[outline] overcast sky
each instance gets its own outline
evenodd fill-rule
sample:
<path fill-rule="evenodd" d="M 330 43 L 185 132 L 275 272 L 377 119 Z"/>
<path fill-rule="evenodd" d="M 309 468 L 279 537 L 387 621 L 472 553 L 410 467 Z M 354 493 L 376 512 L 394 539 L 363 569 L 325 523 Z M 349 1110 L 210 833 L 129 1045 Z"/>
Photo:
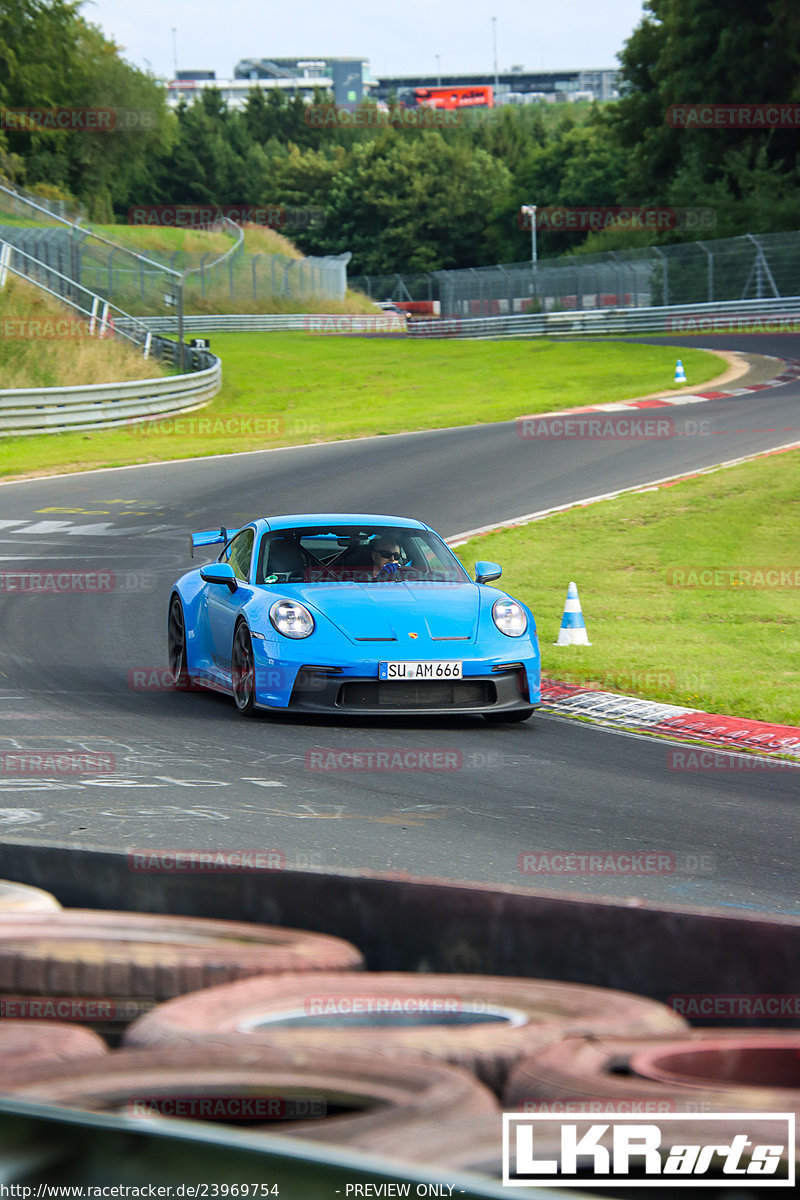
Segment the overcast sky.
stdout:
<path fill-rule="evenodd" d="M 642 0 L 564 0 L 542 4 L 539 0 L 283 0 L 282 4 L 269 0 L 93 0 L 82 7 L 83 16 L 123 48 L 124 58 L 161 76 L 173 77 L 173 26 L 176 30 L 178 69 L 214 69 L 220 79 L 232 77 L 234 64 L 244 57 L 349 56 L 368 58 L 373 74 L 435 73 L 438 53 L 442 72 L 493 71 L 492 16 L 496 17 L 497 55 L 501 72 L 518 63 L 529 69 L 616 68 L 616 55 L 642 15 Z"/>

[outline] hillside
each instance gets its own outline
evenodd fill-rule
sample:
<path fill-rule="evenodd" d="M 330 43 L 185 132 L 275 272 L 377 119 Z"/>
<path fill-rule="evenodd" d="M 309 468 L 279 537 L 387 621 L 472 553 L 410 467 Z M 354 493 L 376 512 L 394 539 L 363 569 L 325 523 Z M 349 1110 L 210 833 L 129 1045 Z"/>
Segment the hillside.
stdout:
<path fill-rule="evenodd" d="M 73 310 L 59 303 L 31 284 L 9 275 L 5 288 L 0 293 L 0 389 L 47 387 L 103 383 L 158 377 L 163 373 L 155 359 L 144 360 L 141 349 L 116 338 L 88 337 L 88 326 Z"/>
<path fill-rule="evenodd" d="M 346 313 L 375 313 L 375 306 L 362 293 L 348 289 L 343 303 L 312 295 L 314 284 L 306 266 L 300 264 L 305 255 L 283 234 L 266 226 L 245 225 L 242 252 L 220 264 L 213 264 L 232 247 L 232 234 L 196 229 L 144 225 L 110 224 L 90 227 L 101 237 L 186 273 L 185 306 L 186 314 L 299 312 Z M 151 268 L 91 237 L 83 242 L 81 253 L 81 281 L 132 315 L 163 315 L 170 311 L 163 305 L 164 288 Z M 55 221 L 26 219 L 11 211 L 14 203 L 0 194 L 0 225 L 59 230 L 66 242 L 70 230 Z M 297 267 L 287 271 L 288 262 L 297 262 Z"/>

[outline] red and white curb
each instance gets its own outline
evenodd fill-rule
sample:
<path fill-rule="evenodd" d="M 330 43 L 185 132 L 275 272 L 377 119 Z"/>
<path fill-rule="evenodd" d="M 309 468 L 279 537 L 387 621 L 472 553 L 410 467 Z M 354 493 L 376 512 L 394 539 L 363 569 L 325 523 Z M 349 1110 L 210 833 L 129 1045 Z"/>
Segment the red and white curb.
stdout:
<path fill-rule="evenodd" d="M 596 723 L 731 749 L 738 748 L 766 756 L 788 756 L 800 760 L 800 728 L 704 712 L 699 710 L 543 679 L 541 707 L 558 715 L 585 718 Z M 475 537 L 486 536 L 505 529 L 521 527 L 555 514 L 625 496 L 651 491 L 738 465 L 800 448 L 800 441 L 721 463 L 690 473 L 663 478 L 650 483 L 584 499 L 460 533 L 445 540 L 453 550 Z"/>
<path fill-rule="evenodd" d="M 730 749 L 735 748 L 770 756 L 779 755 L 800 759 L 800 728 L 791 726 L 708 713 L 699 710 L 601 691 L 548 679 L 542 681 L 542 709 L 564 716 L 587 718 L 599 723 Z"/>
<path fill-rule="evenodd" d="M 782 372 L 764 383 L 738 388 L 728 388 L 621 402 L 611 402 L 599 405 L 572 408 L 558 412 L 535 414 L 517 420 L 544 420 L 554 416 L 565 417 L 580 414 L 606 412 L 637 411 L 699 403 L 766 390 L 794 381 L 800 377 L 800 359 L 781 359 Z"/>

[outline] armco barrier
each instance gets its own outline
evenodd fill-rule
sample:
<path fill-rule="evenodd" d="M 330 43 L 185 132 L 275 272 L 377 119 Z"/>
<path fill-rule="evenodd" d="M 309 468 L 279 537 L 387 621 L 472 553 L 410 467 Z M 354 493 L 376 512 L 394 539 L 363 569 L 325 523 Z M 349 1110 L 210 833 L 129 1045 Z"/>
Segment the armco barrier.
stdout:
<path fill-rule="evenodd" d="M 476 318 L 443 318 L 408 322 L 409 337 L 464 337 L 494 339 L 537 337 L 605 336 L 657 332 L 693 334 L 723 332 L 728 322 L 730 332 L 747 331 L 780 332 L 783 324 L 789 333 L 800 320 L 800 296 L 777 300 L 761 300 L 633 309 L 605 309 Z M 212 397 L 221 387 L 221 361 L 209 355 L 214 365 L 195 374 L 164 379 L 74 388 L 0 391 L 0 436 L 106 427 L 159 414 L 196 408 Z M 185 316 L 186 333 L 242 331 L 259 332 L 304 331 L 312 314 L 222 314 Z M 135 319 L 153 334 L 174 330 L 175 320 L 173 316 L 151 316 Z M 117 319 L 118 332 L 125 332 L 125 318 Z"/>
<path fill-rule="evenodd" d="M 739 301 L 630 309 L 622 308 L 589 309 L 506 316 L 430 318 L 415 318 L 408 323 L 407 330 L 412 337 L 459 337 L 490 338 L 603 336 L 661 332 L 695 334 L 728 331 L 716 327 L 731 321 L 730 332 L 738 332 L 734 322 L 741 320 L 743 332 L 763 318 L 763 324 L 800 321 L 800 296 L 780 299 Z M 185 316 L 186 333 L 306 331 L 310 319 L 326 314 L 296 314 L 226 314 Z M 174 330 L 174 316 L 144 316 L 136 320 L 154 333 Z"/>
<path fill-rule="evenodd" d="M 310 318 L 318 314 L 301 313 L 297 314 L 237 314 L 224 313 L 208 315 L 185 315 L 184 320 L 185 332 L 201 334 L 216 332 L 272 332 L 305 331 Z M 153 333 L 173 332 L 175 328 L 175 316 L 144 316 L 136 319 L 138 324 L 143 325 Z M 124 322 L 118 322 L 118 326 L 125 328 Z"/>
<path fill-rule="evenodd" d="M 143 323 L 86 288 L 76 280 L 4 241 L 0 241 L 0 290 L 10 274 L 30 284 L 68 306 L 85 321 L 87 337 L 112 334 L 143 348 L 145 359 L 150 355 L 194 372 L 165 378 L 93 385 L 0 391 L 0 437 L 105 428 L 144 419 L 154 414 L 165 415 L 197 408 L 214 396 L 221 386 L 221 361 L 206 350 L 184 346 L 179 354 L 179 344 L 155 333 Z M 167 328 L 175 328 L 174 317 Z"/>
<path fill-rule="evenodd" d="M 800 296 L 780 299 L 741 301 L 641 308 L 589 309 L 505 316 L 471 317 L 451 317 L 427 320 L 418 319 L 409 323 L 408 332 L 412 337 L 513 338 L 544 336 L 549 337 L 601 336 L 665 332 L 678 335 L 729 332 L 738 333 L 735 322 L 742 321 L 741 331 L 745 331 L 763 317 L 763 324 L 800 319 Z M 727 322 L 731 322 L 729 330 L 721 327 Z"/>
<path fill-rule="evenodd" d="M 155 414 L 161 415 L 187 411 L 202 406 L 220 390 L 223 366 L 218 358 L 208 354 L 211 365 L 194 373 L 161 378 L 71 387 L 55 387 L 36 389 L 16 389 L 0 391 L 0 437 L 106 428 L 146 419 Z"/>

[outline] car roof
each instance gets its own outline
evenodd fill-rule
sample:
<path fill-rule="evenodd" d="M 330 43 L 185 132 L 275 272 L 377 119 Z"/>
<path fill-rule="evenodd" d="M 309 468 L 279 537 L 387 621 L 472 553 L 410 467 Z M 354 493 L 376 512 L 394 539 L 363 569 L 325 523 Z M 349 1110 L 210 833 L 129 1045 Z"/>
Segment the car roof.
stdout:
<path fill-rule="evenodd" d="M 416 519 L 382 514 L 317 513 L 313 514 L 294 514 L 263 518 L 264 528 L 275 531 L 292 528 L 318 526 L 323 527 L 331 525 L 349 525 L 366 526 L 370 525 L 389 526 L 413 529 L 428 529 L 429 527 Z"/>

